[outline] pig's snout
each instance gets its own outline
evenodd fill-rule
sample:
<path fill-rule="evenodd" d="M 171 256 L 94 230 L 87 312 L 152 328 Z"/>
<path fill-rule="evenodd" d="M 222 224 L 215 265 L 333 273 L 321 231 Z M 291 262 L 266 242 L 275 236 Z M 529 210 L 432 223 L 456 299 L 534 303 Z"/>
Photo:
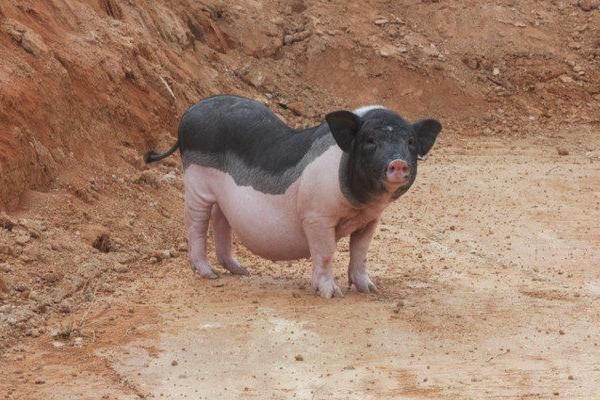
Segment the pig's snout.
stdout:
<path fill-rule="evenodd" d="M 403 160 L 397 159 L 392 161 L 388 164 L 386 176 L 388 182 L 393 183 L 398 183 L 402 184 L 406 183 L 409 179 L 410 174 L 411 170 L 410 166 Z"/>

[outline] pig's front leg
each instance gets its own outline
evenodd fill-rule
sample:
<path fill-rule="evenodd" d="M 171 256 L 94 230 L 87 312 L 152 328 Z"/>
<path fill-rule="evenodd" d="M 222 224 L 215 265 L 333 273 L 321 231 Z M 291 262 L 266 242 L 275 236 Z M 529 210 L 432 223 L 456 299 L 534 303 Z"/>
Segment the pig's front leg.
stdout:
<path fill-rule="evenodd" d="M 354 284 L 360 292 L 368 293 L 372 291 L 377 291 L 377 288 L 370 279 L 366 270 L 366 260 L 368 249 L 378 223 L 378 220 L 373 220 L 363 228 L 352 233 L 350 239 L 350 263 L 348 269 L 348 277 L 349 285 Z"/>
<path fill-rule="evenodd" d="M 312 283 L 312 288 L 324 298 L 339 297 L 343 297 L 342 292 L 336 284 L 333 277 L 333 257 L 336 249 L 335 232 L 335 226 L 336 222 L 329 218 L 319 217 L 315 218 L 306 218 L 303 222 L 303 226 L 309 246 L 313 266 Z"/>

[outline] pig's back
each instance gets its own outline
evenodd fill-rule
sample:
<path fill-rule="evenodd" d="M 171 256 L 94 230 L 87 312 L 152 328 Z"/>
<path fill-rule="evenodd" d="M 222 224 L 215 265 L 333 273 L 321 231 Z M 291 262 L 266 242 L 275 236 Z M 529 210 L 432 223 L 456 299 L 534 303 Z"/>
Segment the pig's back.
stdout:
<path fill-rule="evenodd" d="M 298 132 L 289 127 L 260 102 L 237 96 L 221 95 L 202 100 L 187 111 L 182 118 L 179 129 L 179 137 L 184 168 L 194 164 L 214 168 L 231 176 L 238 186 L 249 186 L 258 191 L 271 194 L 283 194 L 299 177 L 307 165 L 335 143 L 326 124 Z"/>

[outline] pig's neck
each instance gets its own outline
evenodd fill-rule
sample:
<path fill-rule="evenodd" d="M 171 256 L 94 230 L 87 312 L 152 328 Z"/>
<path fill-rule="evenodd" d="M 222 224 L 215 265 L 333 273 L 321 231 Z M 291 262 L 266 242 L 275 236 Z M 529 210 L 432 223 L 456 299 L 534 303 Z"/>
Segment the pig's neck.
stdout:
<path fill-rule="evenodd" d="M 339 181 L 341 192 L 353 207 L 358 208 L 362 208 L 374 202 L 386 201 L 385 202 L 391 201 L 391 196 L 387 191 L 384 185 L 380 182 L 369 177 L 356 165 L 352 165 L 349 161 L 349 154 L 342 151 L 339 168 Z"/>

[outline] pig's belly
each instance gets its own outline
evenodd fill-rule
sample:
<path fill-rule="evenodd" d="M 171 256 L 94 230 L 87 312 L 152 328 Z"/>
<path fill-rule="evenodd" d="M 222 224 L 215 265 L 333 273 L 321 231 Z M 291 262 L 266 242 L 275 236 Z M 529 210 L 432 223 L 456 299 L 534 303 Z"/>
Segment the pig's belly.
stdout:
<path fill-rule="evenodd" d="M 237 186 L 229 175 L 221 173 L 222 182 L 212 186 L 217 203 L 226 217 L 238 239 L 251 251 L 255 254 L 271 260 L 291 260 L 310 257 L 308 244 L 299 218 L 296 209 L 296 192 L 297 182 L 291 185 L 283 195 L 274 195 L 261 193 L 248 186 L 243 187 Z"/>

